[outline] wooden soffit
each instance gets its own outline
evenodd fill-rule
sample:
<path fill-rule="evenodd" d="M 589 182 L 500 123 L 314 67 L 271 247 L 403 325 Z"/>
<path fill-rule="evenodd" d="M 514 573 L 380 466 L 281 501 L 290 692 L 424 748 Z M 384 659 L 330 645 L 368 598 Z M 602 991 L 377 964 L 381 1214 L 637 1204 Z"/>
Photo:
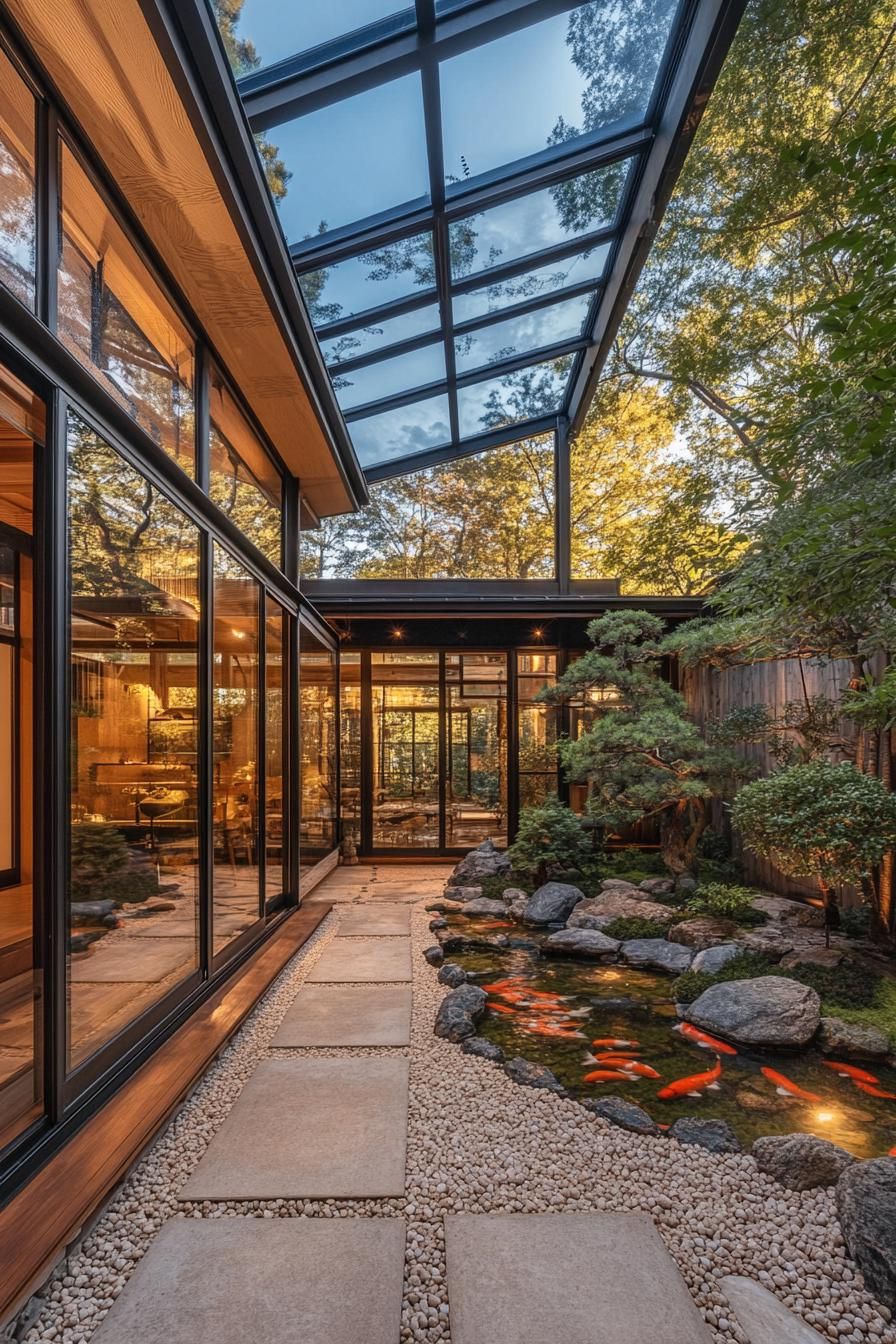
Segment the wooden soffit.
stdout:
<path fill-rule="evenodd" d="M 300 478 L 305 496 L 320 517 L 345 512 L 355 506 L 324 422 L 254 266 L 256 259 L 244 242 L 171 73 L 136 0 L 7 0 L 7 9 L 138 219 L 290 471 Z"/>

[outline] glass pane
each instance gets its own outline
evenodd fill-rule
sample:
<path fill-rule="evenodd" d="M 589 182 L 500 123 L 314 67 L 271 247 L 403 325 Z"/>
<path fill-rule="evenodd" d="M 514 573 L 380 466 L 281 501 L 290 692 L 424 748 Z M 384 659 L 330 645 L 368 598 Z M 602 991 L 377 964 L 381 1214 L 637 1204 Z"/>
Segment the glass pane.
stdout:
<path fill-rule="evenodd" d="M 185 471 L 194 472 L 194 344 L 187 329 L 72 152 L 63 143 L 61 153 L 63 234 L 58 297 L 58 335 L 71 351 L 94 372 L 128 412 Z"/>
<path fill-rule="evenodd" d="M 455 323 L 461 323 L 527 300 L 587 281 L 596 281 L 602 277 L 610 247 L 608 242 L 586 251 L 508 279 L 497 281 L 468 292 L 454 295 L 452 302 Z"/>
<path fill-rule="evenodd" d="M 490 837 L 496 844 L 507 845 L 507 717 L 506 654 L 478 654 L 448 655 L 447 676 L 448 730 L 446 734 L 447 750 L 446 842 L 449 847 L 469 849 Z"/>
<path fill-rule="evenodd" d="M 358 357 L 403 341 L 438 331 L 440 322 L 439 308 L 435 303 L 402 315 L 363 327 L 359 327 L 338 337 L 322 341 L 321 347 L 325 360 L 331 363 Z"/>
<path fill-rule="evenodd" d="M 36 226 L 34 177 L 35 149 L 35 100 L 4 53 L 0 49 L 0 281 L 33 311 L 35 300 L 35 270 Z"/>
<path fill-rule="evenodd" d="M 284 772 L 287 748 L 287 729 L 285 661 L 287 621 L 285 611 L 272 599 L 267 597 L 265 629 L 265 747 L 266 768 L 265 787 L 265 894 L 268 901 L 286 889 L 284 826 L 286 787 Z"/>
<path fill-rule="evenodd" d="M 457 371 L 461 373 L 580 336 L 589 311 L 592 295 L 586 294 L 529 313 L 468 332 L 455 338 L 455 354 Z"/>
<path fill-rule="evenodd" d="M 219 371 L 213 366 L 210 378 L 210 468 L 209 497 L 227 514 L 244 535 L 277 566 L 281 565 L 282 533 L 282 477 L 238 405 Z"/>
<path fill-rule="evenodd" d="M 437 653 L 418 655 L 402 652 L 377 658 L 373 670 L 372 707 L 373 753 L 373 845 L 378 848 L 433 848 L 439 845 L 439 662 Z"/>
<path fill-rule="evenodd" d="M 68 430 L 69 550 L 71 605 L 71 845 L 68 896 L 69 931 L 67 969 L 69 1012 L 68 1067 L 74 1067 L 198 967 L 198 819 L 197 804 L 199 564 L 199 531 L 186 517 L 76 416 L 70 414 Z"/>
<path fill-rule="evenodd" d="M 309 0 L 288 6 L 273 0 L 243 0 L 243 5 L 215 6 L 226 47 L 238 73 L 244 73 L 253 68 L 264 67 L 352 33 L 356 30 L 401 12 L 403 8 L 399 0 L 328 0 L 323 4 L 311 4 Z M 237 10 L 236 22 L 226 11 Z"/>
<path fill-rule="evenodd" d="M 34 785 L 33 705 L 34 701 L 34 621 L 32 560 L 10 532 L 0 544 L 0 1006 L 0 1148 L 38 1118 L 43 1108 L 42 1036 L 43 1032 L 43 980 L 34 920 L 32 817 Z M 33 476 L 34 442 L 19 426 L 19 417 L 7 418 L 0 394 L 0 522 L 11 523 L 19 533 L 33 534 Z M 0 365 L 0 389 L 16 382 Z"/>
<path fill-rule="evenodd" d="M 453 222 L 449 227 L 452 276 L 456 280 L 498 265 L 521 259 L 548 247 L 568 242 L 613 223 L 629 161 L 622 161 L 521 197 Z"/>
<path fill-rule="evenodd" d="M 430 197 L 420 76 L 415 72 L 267 130 L 264 137 L 274 145 L 290 176 L 284 195 L 276 200 L 287 241 L 293 243 L 327 232 L 389 209 Z"/>
<path fill-rule="evenodd" d="M 336 844 L 336 654 L 303 624 L 300 628 L 300 684 L 301 804 L 300 861 L 302 869 L 313 866 L 332 851 Z"/>
<path fill-rule="evenodd" d="M 345 373 L 333 371 L 332 380 L 339 404 L 345 410 L 431 384 L 446 381 L 444 345 L 439 341 L 428 346 Z"/>
<path fill-rule="evenodd" d="M 213 745 L 214 775 L 213 802 L 213 935 L 216 954 L 259 919 L 258 812 L 257 765 L 259 758 L 259 587 L 242 565 L 220 546 L 214 544 Z"/>
<path fill-rule="evenodd" d="M 600 130 L 618 121 L 637 123 L 644 118 L 678 0 L 634 0 L 622 6 L 615 0 L 596 0 L 564 14 L 556 15 L 451 58 L 440 65 L 444 153 L 446 182 L 456 182 L 485 173 L 545 149 Z"/>
<path fill-rule="evenodd" d="M 349 427 L 353 444 L 363 467 L 406 456 L 449 443 L 451 439 L 448 398 L 443 394 L 352 422 Z"/>
<path fill-rule="evenodd" d="M 501 378 L 487 380 L 458 389 L 459 432 L 462 438 L 472 437 L 489 429 L 516 423 L 560 410 L 573 360 L 571 355 L 508 374 Z"/>
<path fill-rule="evenodd" d="M 555 653 L 528 653 L 518 655 L 518 675 L 517 686 L 518 708 L 519 766 L 521 777 L 521 788 L 525 787 L 524 775 L 534 772 L 554 772 L 548 792 L 556 792 L 557 784 L 556 772 L 558 767 L 557 746 L 559 715 L 557 708 L 536 702 L 535 697 L 543 687 L 556 684 L 557 660 Z"/>
<path fill-rule="evenodd" d="M 360 846 L 361 812 L 361 720 L 360 653 L 344 653 L 340 655 L 339 670 L 340 694 L 340 791 L 343 834 L 352 838 L 356 846 Z"/>
<path fill-rule="evenodd" d="M 340 262 L 323 269 L 307 271 L 298 278 L 313 321 L 318 326 L 356 315 L 414 294 L 434 291 L 435 281 L 432 235 L 426 232 Z"/>

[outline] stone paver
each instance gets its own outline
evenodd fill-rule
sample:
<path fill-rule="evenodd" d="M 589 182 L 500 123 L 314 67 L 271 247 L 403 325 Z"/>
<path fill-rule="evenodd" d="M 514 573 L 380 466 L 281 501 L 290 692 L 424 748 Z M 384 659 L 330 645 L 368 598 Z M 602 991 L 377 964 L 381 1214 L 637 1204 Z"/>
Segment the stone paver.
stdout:
<path fill-rule="evenodd" d="M 344 910 L 341 914 L 337 936 L 410 936 L 410 905 L 392 905 L 384 903 L 380 906 L 372 905 L 361 905 Z"/>
<path fill-rule="evenodd" d="M 720 1285 L 732 1308 L 739 1323 L 752 1344 L 825 1344 L 825 1338 L 790 1311 L 774 1295 L 752 1279 L 738 1275 L 729 1275 L 721 1279 Z"/>
<path fill-rule="evenodd" d="M 72 958 L 70 976 L 72 983 L 129 983 L 161 981 L 179 967 L 187 968 L 196 958 L 197 945 L 193 938 L 160 938 L 153 940 L 147 936 L 135 946 L 127 938 L 104 945 L 102 940 L 88 956 Z"/>
<path fill-rule="evenodd" d="M 263 1219 L 236 1217 L 215 1220 L 173 1219 L 164 1226 L 94 1337 L 96 1344 L 208 1344 L 279 1344 L 286 1341 L 320 1344 L 399 1344 L 405 1237 L 405 1221 L 398 1218 L 352 1219 Z"/>
<path fill-rule="evenodd" d="M 410 1041 L 411 987 L 402 985 L 329 985 L 303 987 L 286 1013 L 272 1043 L 273 1047 L 343 1047 L 408 1046 Z"/>
<path fill-rule="evenodd" d="M 411 982 L 410 939 L 401 937 L 377 937 L 369 939 L 336 939 L 326 947 L 307 979 L 307 983 L 362 983 Z"/>
<path fill-rule="evenodd" d="M 596 1214 L 540 1215 L 450 1215 L 445 1218 L 448 1287 L 452 1344 L 543 1344 L 552 1339 L 567 1344 L 709 1344 L 711 1336 L 651 1218 L 645 1214 Z"/>
<path fill-rule="evenodd" d="M 360 1057 L 348 1059 L 283 1058 L 262 1060 L 250 1078 L 180 1195 L 183 1200 L 233 1200 L 308 1198 L 387 1198 L 404 1193 L 408 1100 L 408 1059 L 392 1057 Z"/>

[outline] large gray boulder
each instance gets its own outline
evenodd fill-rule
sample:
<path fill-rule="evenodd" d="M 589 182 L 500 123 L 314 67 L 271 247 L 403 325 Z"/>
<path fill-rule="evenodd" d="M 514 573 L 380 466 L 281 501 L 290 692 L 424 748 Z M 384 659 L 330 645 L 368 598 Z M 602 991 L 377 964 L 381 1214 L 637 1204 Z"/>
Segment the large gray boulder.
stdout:
<path fill-rule="evenodd" d="M 449 962 L 442 965 L 437 976 L 438 982 L 451 988 L 456 988 L 467 982 L 467 973 L 458 964 Z"/>
<path fill-rule="evenodd" d="M 867 1287 L 878 1300 L 892 1310 L 896 1309 L 896 1158 L 883 1157 L 849 1165 L 840 1177 L 836 1189 L 836 1202 L 844 1238 L 849 1252 L 861 1270 Z"/>
<path fill-rule="evenodd" d="M 782 957 L 780 963 L 782 969 L 793 969 L 803 966 L 819 966 L 827 968 L 836 968 L 844 962 L 846 953 L 837 947 L 810 946 L 789 952 Z"/>
<path fill-rule="evenodd" d="M 567 921 L 567 929 L 601 930 L 607 925 L 613 922 L 615 917 L 603 914 L 594 914 L 577 907 Z M 583 905 L 588 903 L 583 901 Z"/>
<path fill-rule="evenodd" d="M 476 1024 L 483 1017 L 487 1002 L 487 995 L 483 989 L 468 983 L 452 990 L 445 996 L 439 1006 L 434 1029 L 435 1035 L 453 1042 L 459 1042 L 466 1038 L 475 1034 Z"/>
<path fill-rule="evenodd" d="M 752 908 L 760 912 L 773 922 L 805 927 L 823 927 L 824 915 L 822 910 L 800 901 L 772 895 L 759 895 L 751 901 Z"/>
<path fill-rule="evenodd" d="M 551 881 L 538 888 L 528 900 L 523 912 L 523 922 L 529 925 L 541 926 L 553 923 L 564 923 L 577 905 L 584 901 L 584 894 L 578 887 L 565 883 Z"/>
<path fill-rule="evenodd" d="M 769 925 L 752 931 L 739 937 L 738 941 L 744 950 L 761 955 L 772 961 L 780 961 L 785 955 L 793 950 L 794 945 L 792 939 L 784 932 L 780 928 Z"/>
<path fill-rule="evenodd" d="M 844 1169 L 856 1161 L 850 1153 L 825 1139 L 804 1133 L 793 1133 L 785 1135 L 761 1137 L 754 1141 L 751 1152 L 761 1170 L 787 1189 L 802 1191 L 820 1187 L 835 1186 Z"/>
<path fill-rule="evenodd" d="M 672 925 L 667 935 L 669 940 L 697 950 L 701 950 L 728 942 L 737 931 L 737 925 L 730 919 L 712 916 L 697 916 Z"/>
<path fill-rule="evenodd" d="M 641 890 L 637 884 L 625 879 L 610 878 L 606 879 L 602 879 L 599 884 L 601 891 L 617 891 L 627 893 L 637 893 Z"/>
<path fill-rule="evenodd" d="M 620 947 L 620 942 L 596 930 L 580 928 L 565 928 L 551 935 L 545 940 L 544 947 L 545 954 L 559 954 L 591 960 L 605 960 L 614 959 Z"/>
<path fill-rule="evenodd" d="M 610 1096 L 598 1099 L 587 1099 L 581 1102 L 582 1106 L 593 1114 L 607 1120 L 611 1123 L 630 1132 L 641 1135 L 658 1136 L 661 1131 L 647 1112 L 635 1104 L 621 1097 Z"/>
<path fill-rule="evenodd" d="M 816 1033 L 820 1020 L 820 999 L 815 990 L 784 977 L 764 976 L 751 979 L 717 983 L 711 986 L 683 1011 L 686 1019 L 710 1032 L 743 1045 L 768 1046 L 805 1046 Z"/>
<path fill-rule="evenodd" d="M 465 856 L 456 867 L 448 881 L 449 887 L 454 887 L 478 884 L 482 879 L 498 876 L 509 876 L 511 869 L 511 862 L 505 853 L 498 850 L 491 839 L 487 839 L 482 844 Z"/>
<path fill-rule="evenodd" d="M 464 904 L 461 913 L 468 917 L 482 917 L 505 918 L 507 914 L 507 908 L 503 901 L 491 899 L 484 897 L 479 897 Z"/>
<path fill-rule="evenodd" d="M 646 893 L 641 893 L 643 900 L 616 889 L 600 893 L 597 897 L 586 900 L 576 909 L 576 913 L 603 916 L 613 919 L 621 917 L 634 917 L 651 920 L 658 923 L 669 924 L 675 917 L 676 912 L 668 907 L 648 899 Z"/>
<path fill-rule="evenodd" d="M 643 880 L 639 884 L 640 889 L 652 896 L 671 894 L 674 890 L 675 884 L 673 879 L 661 877 L 654 877 Z"/>
<path fill-rule="evenodd" d="M 635 939 L 624 942 L 621 949 L 621 956 L 626 963 L 634 967 L 656 969 L 672 974 L 680 974 L 689 969 L 693 955 L 691 949 L 664 939 Z"/>
<path fill-rule="evenodd" d="M 737 943 L 727 942 L 698 951 L 691 964 L 690 970 L 712 974 L 716 974 L 732 960 L 741 954 L 743 949 Z"/>
<path fill-rule="evenodd" d="M 735 1133 L 725 1121 L 720 1119 L 709 1119 L 685 1116 L 675 1120 L 666 1132 L 668 1137 L 678 1140 L 682 1144 L 698 1146 L 714 1153 L 729 1153 L 741 1151 L 741 1145 Z"/>
<path fill-rule="evenodd" d="M 482 1058 L 497 1064 L 503 1064 L 505 1057 L 503 1050 L 495 1043 L 483 1037 L 477 1036 L 471 1036 L 464 1039 L 460 1046 L 463 1053 Z"/>
<path fill-rule="evenodd" d="M 550 1091 L 560 1095 L 565 1095 L 566 1090 L 550 1069 L 543 1065 L 526 1060 L 520 1057 L 516 1057 L 504 1063 L 504 1072 L 515 1082 L 521 1085 Z"/>
<path fill-rule="evenodd" d="M 822 1017 L 819 1032 L 819 1043 L 823 1053 L 836 1055 L 851 1059 L 862 1059 L 871 1060 L 883 1058 L 890 1053 L 890 1042 L 887 1033 L 875 1026 L 848 1023 L 837 1017 Z"/>

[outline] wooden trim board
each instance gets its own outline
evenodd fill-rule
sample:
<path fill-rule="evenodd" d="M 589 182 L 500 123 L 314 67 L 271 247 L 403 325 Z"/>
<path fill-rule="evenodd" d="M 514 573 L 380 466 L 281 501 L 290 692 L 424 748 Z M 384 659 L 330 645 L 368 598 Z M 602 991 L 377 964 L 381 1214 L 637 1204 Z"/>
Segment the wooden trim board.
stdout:
<path fill-rule="evenodd" d="M 0 1326 L 6 1323 L 39 1288 L 68 1247 L 183 1100 L 282 969 L 318 927 L 332 907 L 323 903 L 295 911 L 243 966 L 194 1013 L 32 1179 L 0 1211 Z"/>

